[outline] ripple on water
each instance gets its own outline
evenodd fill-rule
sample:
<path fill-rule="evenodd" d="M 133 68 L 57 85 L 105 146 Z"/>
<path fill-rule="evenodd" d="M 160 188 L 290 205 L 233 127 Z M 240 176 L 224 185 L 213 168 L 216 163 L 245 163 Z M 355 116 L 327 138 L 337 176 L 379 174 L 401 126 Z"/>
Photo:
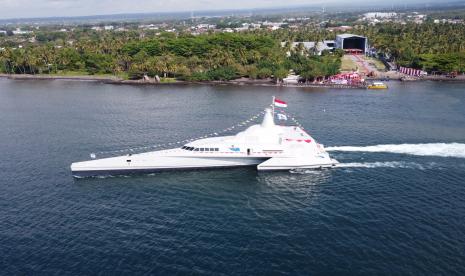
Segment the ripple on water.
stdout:
<path fill-rule="evenodd" d="M 325 91 L 289 88 L 276 90 L 258 87 L 228 87 L 190 86 L 136 87 L 70 82 L 18 82 L 0 79 L 0 151 L 2 155 L 0 162 L 0 262 L 3 274 L 13 275 L 32 274 L 88 275 L 110 271 L 115 274 L 248 274 L 252 275 L 285 274 L 464 274 L 465 184 L 465 159 L 450 155 L 460 153 L 452 144 L 463 144 L 465 119 L 463 87 L 431 83 L 391 83 L 389 93 L 372 93 L 350 90 Z M 70 162 L 88 159 L 89 153 L 198 137 L 242 120 L 266 105 L 273 94 L 288 101 L 290 110 L 318 141 L 331 146 L 355 146 L 358 151 L 331 151 L 331 155 L 341 162 L 341 166 L 330 170 L 304 170 L 264 173 L 248 168 L 209 171 L 171 172 L 120 177 L 73 179 L 69 171 Z"/>

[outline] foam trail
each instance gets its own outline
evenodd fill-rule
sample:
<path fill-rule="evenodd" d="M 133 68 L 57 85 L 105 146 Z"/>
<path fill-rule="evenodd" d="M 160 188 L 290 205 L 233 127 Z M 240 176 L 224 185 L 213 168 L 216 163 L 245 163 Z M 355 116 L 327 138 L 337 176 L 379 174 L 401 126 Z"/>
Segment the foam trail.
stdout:
<path fill-rule="evenodd" d="M 409 162 L 391 161 L 389 162 L 378 162 L 356 163 L 342 163 L 337 165 L 336 167 L 343 168 L 396 168 L 413 169 L 417 169 L 424 170 L 425 168 L 421 165 L 417 163 Z"/>
<path fill-rule="evenodd" d="M 420 156 L 429 156 L 448 157 L 465 158 L 465 144 L 459 143 L 427 143 L 423 144 L 388 144 L 384 145 L 364 146 L 351 146 L 329 147 L 325 149 L 328 151 L 353 152 L 378 152 L 389 153 L 406 154 Z"/>
<path fill-rule="evenodd" d="M 431 163 L 425 166 L 417 163 L 412 162 L 396 161 L 390 161 L 386 162 L 368 162 L 360 163 L 356 162 L 352 163 L 341 163 L 336 165 L 336 168 L 366 168 L 368 169 L 381 168 L 409 169 L 424 170 L 436 167 L 435 163 Z M 319 174 L 322 172 L 317 170 L 311 169 L 296 169 L 289 172 L 296 174 Z"/>

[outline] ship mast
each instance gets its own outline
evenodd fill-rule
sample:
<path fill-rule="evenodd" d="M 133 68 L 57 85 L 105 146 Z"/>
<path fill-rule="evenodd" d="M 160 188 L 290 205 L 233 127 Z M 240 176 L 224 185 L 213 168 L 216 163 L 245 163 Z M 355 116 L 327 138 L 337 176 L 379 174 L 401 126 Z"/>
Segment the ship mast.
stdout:
<path fill-rule="evenodd" d="M 275 96 L 272 96 L 272 116 L 274 120 L 275 110 Z"/>

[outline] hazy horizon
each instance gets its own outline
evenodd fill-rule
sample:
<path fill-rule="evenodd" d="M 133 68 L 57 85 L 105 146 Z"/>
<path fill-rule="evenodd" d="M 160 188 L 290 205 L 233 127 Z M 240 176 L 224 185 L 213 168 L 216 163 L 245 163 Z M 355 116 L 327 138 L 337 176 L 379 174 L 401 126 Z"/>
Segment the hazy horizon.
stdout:
<path fill-rule="evenodd" d="M 90 0 L 0 0 L 0 6 L 2 6 L 0 13 L 0 19 L 30 18 L 53 17 L 67 17 L 122 14 L 141 13 L 189 12 L 191 11 L 238 10 L 271 8 L 303 6 L 314 6 L 318 5 L 325 6 L 337 5 L 346 6 L 352 8 L 356 5 L 361 5 L 368 4 L 371 6 L 378 4 L 384 7 L 391 5 L 397 5 L 420 4 L 425 2 L 418 0 L 393 0 L 388 3 L 378 0 L 357 0 L 348 2 L 339 0 L 288 0 L 284 6 L 282 1 L 274 0 L 237 0 L 233 2 L 224 0 L 201 0 L 197 1 L 175 0 L 156 1 L 146 0 L 133 1 L 123 0 L 101 0 L 96 3 Z"/>

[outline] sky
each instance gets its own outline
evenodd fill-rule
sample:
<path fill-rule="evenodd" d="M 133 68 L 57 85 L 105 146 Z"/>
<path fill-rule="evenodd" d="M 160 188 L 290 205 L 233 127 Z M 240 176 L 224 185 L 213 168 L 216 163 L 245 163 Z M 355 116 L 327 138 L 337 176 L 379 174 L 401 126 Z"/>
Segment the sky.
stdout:
<path fill-rule="evenodd" d="M 332 0 L 225 0 L 0 0 L 0 19 L 13 18 L 44 17 L 79 16 L 130 13 L 143 13 L 184 11 L 207 10 L 234 9 L 267 8 L 289 6 L 287 7 L 307 5 L 324 5 L 341 2 L 350 6 L 354 1 Z M 377 3 L 386 3 L 386 0 L 354 0 L 360 2 Z M 397 2 L 419 2 L 419 0 L 391 0 L 390 3 Z"/>

